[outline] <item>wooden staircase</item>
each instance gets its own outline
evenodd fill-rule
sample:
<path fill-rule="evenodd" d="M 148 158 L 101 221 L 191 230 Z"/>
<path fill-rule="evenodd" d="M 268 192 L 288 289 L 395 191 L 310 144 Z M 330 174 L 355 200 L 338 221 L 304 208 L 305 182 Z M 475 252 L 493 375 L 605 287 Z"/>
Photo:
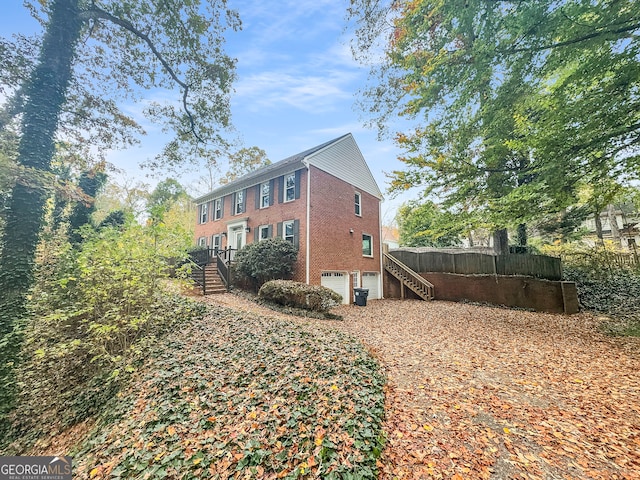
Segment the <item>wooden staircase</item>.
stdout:
<path fill-rule="evenodd" d="M 434 286 L 420 275 L 392 256 L 384 252 L 383 262 L 385 270 L 400 282 L 401 290 L 401 298 L 405 299 L 405 288 L 407 288 L 416 294 L 421 298 L 428 301 L 433 300 L 434 296 Z"/>
<path fill-rule="evenodd" d="M 206 295 L 223 293 L 227 293 L 227 289 L 222 280 L 218 272 L 218 269 L 216 263 L 211 263 L 204 266 L 204 271 L 203 294 Z"/>

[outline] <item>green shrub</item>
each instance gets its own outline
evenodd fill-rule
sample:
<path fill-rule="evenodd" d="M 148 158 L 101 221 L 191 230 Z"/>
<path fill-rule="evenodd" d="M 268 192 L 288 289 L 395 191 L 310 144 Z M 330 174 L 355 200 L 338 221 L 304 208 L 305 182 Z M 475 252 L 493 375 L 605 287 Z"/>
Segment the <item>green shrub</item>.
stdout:
<path fill-rule="evenodd" d="M 240 279 L 248 282 L 253 288 L 257 289 L 268 281 L 276 279 L 288 279 L 293 275 L 299 249 L 291 243 L 280 238 L 271 238 L 247 245 L 236 254 L 235 261 L 235 273 Z"/>
<path fill-rule="evenodd" d="M 203 305 L 165 292 L 161 287 L 167 271 L 162 256 L 168 253 L 179 256 L 180 252 L 169 248 L 166 241 L 162 246 L 146 227 L 132 225 L 123 230 L 107 227 L 89 234 L 80 249 L 71 248 L 70 243 L 58 238 L 48 243 L 41 255 L 30 303 L 32 318 L 26 327 L 23 351 L 24 363 L 18 368 L 19 405 L 13 415 L 13 436 L 27 442 L 44 432 L 54 432 L 96 413 L 115 393 L 128 372 L 133 372 L 148 350 L 166 332 L 175 328 L 178 322 L 187 322 L 203 313 Z"/>
<path fill-rule="evenodd" d="M 606 329 L 618 334 L 640 336 L 640 274 L 634 270 L 620 268 L 616 269 L 603 269 L 587 265 L 566 265 L 563 269 L 564 280 L 572 281 L 576 283 L 580 305 L 585 310 L 603 314 L 617 320 L 617 324 L 608 324 Z"/>
<path fill-rule="evenodd" d="M 284 280 L 272 280 L 262 285 L 258 294 L 261 299 L 287 306 L 322 312 L 326 312 L 331 308 L 338 305 L 342 302 L 342 296 L 330 289 L 325 287 Z"/>

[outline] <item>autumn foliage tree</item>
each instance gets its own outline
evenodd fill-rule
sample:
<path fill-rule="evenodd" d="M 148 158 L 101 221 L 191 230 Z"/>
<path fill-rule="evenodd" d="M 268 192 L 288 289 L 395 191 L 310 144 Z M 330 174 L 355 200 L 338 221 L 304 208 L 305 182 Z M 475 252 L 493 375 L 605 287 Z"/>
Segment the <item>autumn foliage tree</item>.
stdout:
<path fill-rule="evenodd" d="M 399 116 L 411 125 L 396 134 L 396 140 L 406 153 L 401 159 L 406 168 L 392 171 L 392 191 L 397 192 L 416 186 L 424 187 L 426 194 L 440 197 L 446 207 L 462 212 L 473 212 L 478 220 L 503 229 L 554 214 L 578 202 L 578 189 L 587 182 L 597 185 L 590 203 L 617 190 L 603 187 L 606 183 L 625 184 L 639 176 L 638 151 L 640 65 L 637 35 L 640 28 L 640 5 L 633 0 L 597 1 L 565 0 L 561 1 L 421 0 L 410 2 L 375 2 L 371 0 L 351 0 L 350 16 L 357 26 L 353 49 L 359 59 L 371 62 L 373 83 L 362 98 L 362 107 L 383 134 Z"/>
<path fill-rule="evenodd" d="M 229 124 L 229 93 L 234 74 L 234 61 L 225 54 L 223 32 L 228 28 L 239 28 L 239 20 L 235 12 L 228 9 L 224 0 L 164 2 L 119 0 L 114 2 L 69 0 L 50 0 L 31 5 L 32 11 L 42 15 L 45 32 L 32 68 L 25 64 L 25 74 L 7 75 L 2 78 L 19 83 L 11 86 L 12 95 L 6 102 L 2 118 L 3 126 L 15 123 L 19 141 L 15 157 L 16 164 L 34 172 L 50 173 L 58 132 L 64 120 L 82 118 L 82 112 L 105 108 L 127 128 L 136 128 L 135 123 L 118 113 L 112 98 L 136 98 L 140 89 L 166 88 L 179 90 L 179 103 L 151 103 L 146 112 L 153 118 L 163 121 L 167 130 L 175 132 L 175 138 L 167 145 L 158 161 L 173 166 L 191 155 L 197 155 L 222 138 L 224 130 Z M 0 258 L 0 391 L 1 416 L 11 405 L 11 376 L 20 342 L 18 323 L 26 314 L 26 299 L 33 277 L 34 254 L 42 224 L 46 194 L 16 182 L 11 191 L 7 203 Z M 98 93 L 90 98 L 105 99 L 103 103 L 83 105 L 85 97 L 75 95 L 84 88 Z M 66 116 L 66 108 L 72 104 L 85 107 Z M 108 125 L 102 125 L 102 132 L 109 132 Z"/>

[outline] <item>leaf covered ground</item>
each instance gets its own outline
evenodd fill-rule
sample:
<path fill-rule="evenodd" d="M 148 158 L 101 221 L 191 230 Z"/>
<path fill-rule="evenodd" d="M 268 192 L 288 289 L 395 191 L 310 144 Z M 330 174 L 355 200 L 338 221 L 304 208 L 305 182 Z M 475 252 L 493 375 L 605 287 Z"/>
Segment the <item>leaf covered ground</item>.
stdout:
<path fill-rule="evenodd" d="M 640 338 L 605 337 L 598 329 L 600 320 L 588 314 L 565 316 L 445 302 L 379 301 L 362 308 L 345 306 L 335 310 L 345 317 L 342 328 L 360 338 L 377 351 L 389 379 L 386 402 L 387 414 L 385 426 L 388 442 L 381 461 L 382 478 L 531 479 L 640 479 Z"/>
<path fill-rule="evenodd" d="M 377 363 L 358 341 L 339 332 L 293 322 L 273 315 L 259 315 L 214 306 L 210 314 L 170 337 L 164 349 L 152 358 L 117 402 L 117 407 L 75 455 L 78 478 L 334 478 L 377 478 L 376 462 L 382 447 L 381 426 L 384 413 L 383 379 Z"/>
<path fill-rule="evenodd" d="M 445 302 L 373 300 L 366 307 L 342 306 L 333 310 L 343 321 L 297 318 L 278 313 L 232 294 L 205 297 L 217 313 L 173 336 L 165 351 L 141 372 L 134 390 L 121 397 L 119 418 L 107 419 L 108 429 L 101 427 L 75 456 L 79 478 L 278 478 L 374 478 L 376 465 L 381 479 L 640 479 L 640 338 L 609 337 L 599 332 L 599 318 L 585 314 L 565 316 Z M 381 364 L 386 380 L 383 414 L 382 378 L 377 364 L 353 338 L 359 338 Z M 381 441 L 380 427 L 387 441 L 380 457 L 375 461 Z"/>
<path fill-rule="evenodd" d="M 331 311 L 343 317 L 343 321 L 311 320 L 318 327 L 329 325 L 361 339 L 379 359 L 387 377 L 384 426 L 387 442 L 379 463 L 382 479 L 635 479 L 640 478 L 640 338 L 608 337 L 600 332 L 601 319 L 588 314 L 565 316 L 448 302 L 383 300 L 370 302 L 366 307 L 342 306 Z M 249 303 L 227 296 L 223 299 L 238 308 L 257 309 Z"/>

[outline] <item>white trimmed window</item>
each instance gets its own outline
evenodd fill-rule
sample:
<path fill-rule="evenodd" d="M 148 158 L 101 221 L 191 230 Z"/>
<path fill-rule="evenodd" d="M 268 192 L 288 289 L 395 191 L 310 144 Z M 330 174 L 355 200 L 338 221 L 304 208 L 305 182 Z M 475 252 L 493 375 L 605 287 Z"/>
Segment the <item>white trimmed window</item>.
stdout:
<path fill-rule="evenodd" d="M 362 255 L 365 256 L 372 257 L 373 255 L 373 249 L 372 236 L 367 234 L 363 234 L 362 237 Z"/>
<path fill-rule="evenodd" d="M 258 240 L 261 241 L 269 238 L 269 225 L 261 225 L 263 226 L 259 226 Z"/>
<path fill-rule="evenodd" d="M 295 237 L 294 221 L 285 221 L 287 222 L 283 222 L 283 236 L 284 240 L 294 243 Z"/>
<path fill-rule="evenodd" d="M 200 205 L 200 209 L 199 216 L 200 224 L 203 224 L 207 222 L 208 204 L 209 203 L 204 203 Z"/>
<path fill-rule="evenodd" d="M 355 213 L 357 216 L 361 216 L 362 215 L 361 210 L 361 199 L 362 201 L 361 194 L 357 192 L 355 194 Z"/>
<path fill-rule="evenodd" d="M 221 247 L 221 234 L 217 234 L 212 236 L 212 241 L 211 245 L 214 250 L 219 250 Z"/>
<path fill-rule="evenodd" d="M 197 242 L 198 246 L 202 247 L 206 247 L 207 245 L 207 238 L 205 237 L 199 237 Z"/>
<path fill-rule="evenodd" d="M 222 200 L 223 199 L 219 198 L 214 200 L 213 205 L 213 218 L 214 220 L 218 220 L 222 218 Z"/>
<path fill-rule="evenodd" d="M 287 202 L 295 200 L 295 193 L 296 195 L 295 188 L 295 173 L 285 176 L 285 196 L 284 201 Z"/>
<path fill-rule="evenodd" d="M 270 182 L 266 182 L 261 184 L 260 189 L 260 208 L 265 208 L 270 206 Z"/>
<path fill-rule="evenodd" d="M 241 190 L 236 192 L 235 197 L 234 211 L 234 215 L 236 215 L 240 214 L 244 212 L 244 192 L 245 191 Z"/>

